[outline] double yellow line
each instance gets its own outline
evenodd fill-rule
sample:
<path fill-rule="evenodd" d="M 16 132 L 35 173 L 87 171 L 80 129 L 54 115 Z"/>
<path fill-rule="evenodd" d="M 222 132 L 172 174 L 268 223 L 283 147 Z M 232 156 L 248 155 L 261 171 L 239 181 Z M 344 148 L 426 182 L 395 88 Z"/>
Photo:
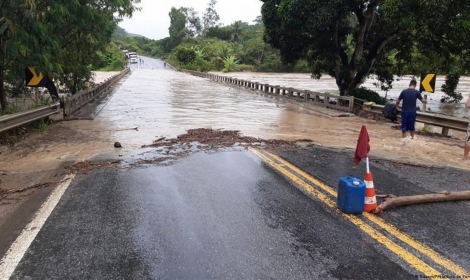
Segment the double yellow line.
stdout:
<path fill-rule="evenodd" d="M 266 151 L 252 148 L 251 151 L 269 165 L 295 183 L 311 196 L 316 198 L 361 229 L 365 233 L 402 259 L 418 271 L 429 277 L 435 277 L 443 274 L 434 268 L 390 239 L 356 216 L 343 213 L 337 208 L 336 203 L 326 195 L 317 189 L 317 187 L 334 197 L 338 197 L 335 189 L 321 182 L 317 179 L 301 170 L 295 166 L 281 158 L 273 154 Z M 470 275 L 467 271 L 450 260 L 442 256 L 434 250 L 412 238 L 412 237 L 402 232 L 394 226 L 386 222 L 382 219 L 372 214 L 364 213 L 363 215 L 366 219 L 393 236 L 430 259 L 435 263 L 444 267 L 455 275 Z M 305 178 L 302 180 L 299 176 Z M 311 184 L 304 182 L 309 181 Z M 293 172 L 297 173 L 298 177 Z"/>

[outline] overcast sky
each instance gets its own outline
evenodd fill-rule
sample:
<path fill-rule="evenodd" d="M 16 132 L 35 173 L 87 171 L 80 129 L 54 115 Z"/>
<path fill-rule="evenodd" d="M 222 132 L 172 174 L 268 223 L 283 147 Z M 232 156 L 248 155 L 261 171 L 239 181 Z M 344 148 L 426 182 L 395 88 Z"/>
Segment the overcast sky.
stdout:
<path fill-rule="evenodd" d="M 168 29 L 170 24 L 169 13 L 173 6 L 177 8 L 182 7 L 192 7 L 202 15 L 206 8 L 209 0 L 142 0 L 139 6 L 143 9 L 139 12 L 136 12 L 131 19 L 126 19 L 118 25 L 128 32 L 142 35 L 151 39 L 161 39 L 169 36 Z M 238 20 L 240 20 L 251 23 L 261 14 L 261 8 L 262 2 L 259 0 L 218 0 L 215 7 L 220 17 L 220 22 L 224 25 L 228 25 Z"/>

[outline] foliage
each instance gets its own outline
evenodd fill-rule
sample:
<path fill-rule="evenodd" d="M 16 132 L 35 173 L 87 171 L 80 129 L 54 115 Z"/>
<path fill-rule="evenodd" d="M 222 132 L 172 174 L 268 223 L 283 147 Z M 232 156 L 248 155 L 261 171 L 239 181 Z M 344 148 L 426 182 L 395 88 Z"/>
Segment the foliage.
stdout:
<path fill-rule="evenodd" d="M 455 73 L 451 73 L 446 76 L 445 84 L 442 85 L 442 91 L 447 95 L 441 98 L 441 102 L 446 103 L 459 103 L 463 98 L 462 93 L 458 92 L 456 92 L 456 89 L 458 85 L 460 77 L 460 74 L 453 72 Z"/>
<path fill-rule="evenodd" d="M 183 8 L 177 9 L 173 6 L 169 14 L 170 19 L 170 23 L 169 32 L 170 38 L 168 43 L 170 48 L 173 48 L 179 45 L 182 41 L 182 40 L 186 35 L 186 17 Z"/>
<path fill-rule="evenodd" d="M 217 2 L 216 0 L 210 0 L 207 7 L 205 12 L 203 15 L 203 24 L 204 30 L 206 30 L 212 27 L 215 27 L 220 19 L 220 18 L 216 10 L 215 11 L 215 6 Z"/>
<path fill-rule="evenodd" d="M 222 27 L 217 26 L 213 27 L 210 27 L 205 30 L 205 36 L 209 38 L 216 38 L 221 40 L 228 41 L 232 38 L 232 30 L 228 27 Z"/>
<path fill-rule="evenodd" d="M 0 61 L 0 102 L 3 109 L 7 106 L 4 84 L 11 82 L 7 78 L 15 79 L 24 76 L 24 70 L 28 66 L 35 66 L 38 71 L 53 78 L 68 78 L 73 76 L 72 90 L 77 88 L 77 83 L 89 78 L 90 69 L 89 65 L 94 63 L 98 57 L 97 50 L 103 50 L 110 41 L 116 24 L 125 16 L 131 16 L 136 9 L 132 0 L 105 0 L 97 2 L 93 0 L 70 1 L 48 0 L 29 0 L 27 1 L 2 1 L 0 12 L 0 51 L 2 55 Z"/>
<path fill-rule="evenodd" d="M 7 107 L 0 110 L 0 115 L 5 115 L 18 113 L 23 111 L 21 107 L 14 104 L 8 104 L 8 106 Z"/>
<path fill-rule="evenodd" d="M 401 65 L 410 60 L 415 48 L 424 56 L 439 55 L 445 59 L 453 55 L 461 55 L 467 53 L 470 48 L 470 2 L 460 0 L 431 0 L 427 1 L 417 0 L 340 1 L 320 0 L 262 0 L 264 3 L 262 9 L 263 21 L 266 27 L 265 38 L 268 43 L 280 50 L 284 62 L 292 62 L 302 58 L 307 59 L 312 67 L 313 77 L 318 78 L 325 72 L 336 78 L 336 83 L 342 95 L 347 94 L 362 84 L 369 74 L 374 73 L 376 65 L 394 51 L 397 63 Z"/>
<path fill-rule="evenodd" d="M 185 14 L 186 22 L 186 32 L 187 36 L 192 37 L 199 35 L 202 31 L 202 24 L 197 12 L 192 8 L 183 8 L 182 6 L 181 11 Z"/>
<path fill-rule="evenodd" d="M 179 45 L 175 50 L 175 53 L 176 57 L 181 64 L 185 65 L 190 63 L 194 61 L 196 57 L 196 54 L 194 50 L 189 47 L 183 45 Z"/>
<path fill-rule="evenodd" d="M 225 73 L 232 72 L 236 64 L 238 64 L 238 62 L 235 57 L 236 56 L 230 55 L 224 59 L 224 65 L 223 72 Z"/>
<path fill-rule="evenodd" d="M 366 100 L 370 102 L 374 102 L 377 104 L 381 105 L 385 105 L 387 101 L 383 98 L 376 92 L 372 90 L 367 89 L 363 87 L 359 87 L 351 91 L 349 94 L 359 99 Z"/>

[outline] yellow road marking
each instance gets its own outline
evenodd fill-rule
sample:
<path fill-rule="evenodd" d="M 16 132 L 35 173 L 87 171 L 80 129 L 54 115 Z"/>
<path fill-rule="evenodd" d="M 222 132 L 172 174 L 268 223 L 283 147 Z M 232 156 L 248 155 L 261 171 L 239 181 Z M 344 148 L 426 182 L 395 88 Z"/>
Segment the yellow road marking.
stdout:
<path fill-rule="evenodd" d="M 432 249 L 416 240 L 407 234 L 401 231 L 396 227 L 386 222 L 381 218 L 369 213 L 362 213 L 366 218 L 408 245 L 429 258 L 436 263 L 441 265 L 456 275 L 469 275 L 469 273 L 462 267 L 441 255 Z M 335 197 L 337 196 L 336 190 L 303 171 L 289 162 L 276 155 L 270 153 L 266 151 L 262 151 L 274 159 L 283 164 L 309 181 Z"/>
<path fill-rule="evenodd" d="M 369 220 L 396 237 L 403 242 L 407 244 L 432 260 L 436 263 L 443 266 L 456 275 L 470 275 L 465 269 L 450 260 L 446 258 L 427 246 L 421 243 L 405 233 L 401 232 L 398 228 L 386 222 L 381 218 L 373 214 L 367 213 L 366 212 L 362 214 Z M 265 151 L 262 151 L 274 159 L 288 167 L 312 183 L 316 185 L 336 198 L 338 193 L 331 187 L 321 182 L 305 172 L 278 156 Z"/>

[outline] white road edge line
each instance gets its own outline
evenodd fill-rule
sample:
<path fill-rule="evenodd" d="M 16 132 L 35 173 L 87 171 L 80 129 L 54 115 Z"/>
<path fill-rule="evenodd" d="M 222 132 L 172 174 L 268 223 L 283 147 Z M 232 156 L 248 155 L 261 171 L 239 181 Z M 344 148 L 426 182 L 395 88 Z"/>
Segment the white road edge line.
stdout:
<path fill-rule="evenodd" d="M 65 177 L 63 182 L 58 186 L 55 189 L 50 195 L 47 200 L 43 203 L 31 222 L 23 229 L 21 233 L 11 246 L 0 262 L 0 280 L 8 280 L 11 276 L 28 249 L 52 212 L 71 183 L 76 174 L 72 174 Z"/>

